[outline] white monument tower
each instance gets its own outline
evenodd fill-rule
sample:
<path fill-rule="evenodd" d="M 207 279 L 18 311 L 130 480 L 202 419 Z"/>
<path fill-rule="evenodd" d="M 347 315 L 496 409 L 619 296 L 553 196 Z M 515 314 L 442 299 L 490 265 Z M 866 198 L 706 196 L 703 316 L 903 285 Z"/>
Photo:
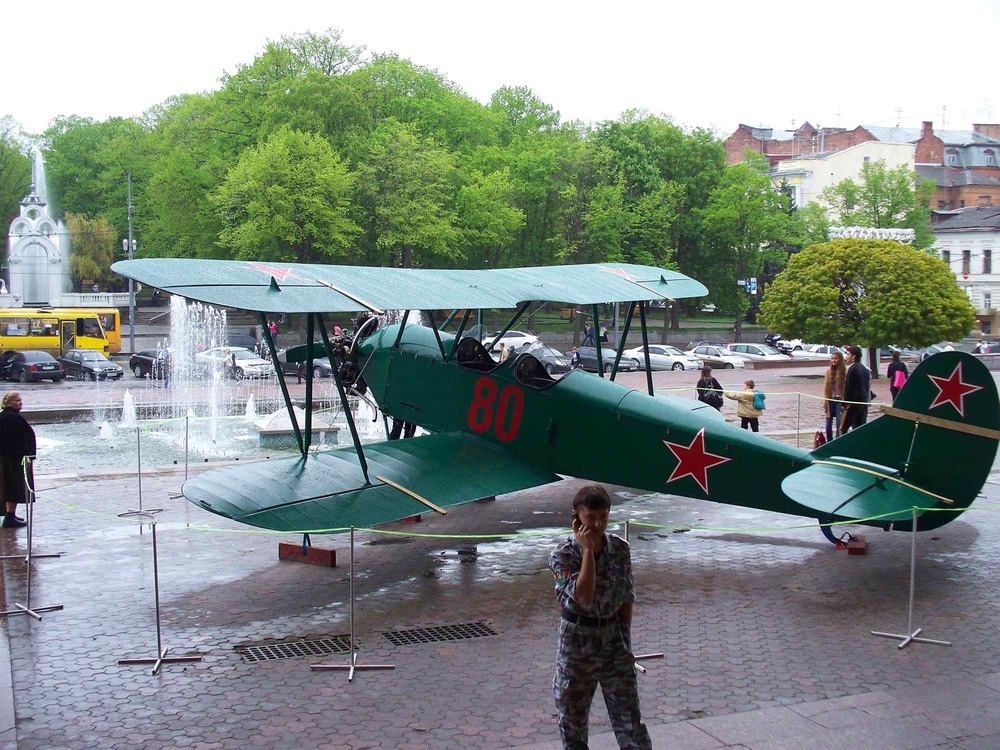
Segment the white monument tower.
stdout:
<path fill-rule="evenodd" d="M 20 203 L 20 215 L 12 222 L 9 233 L 10 305 L 15 307 L 30 306 L 59 306 L 62 301 L 62 288 L 64 256 L 56 223 L 49 215 L 44 197 L 37 192 L 34 182 L 29 193 Z M 36 158 L 37 165 L 40 154 Z"/>

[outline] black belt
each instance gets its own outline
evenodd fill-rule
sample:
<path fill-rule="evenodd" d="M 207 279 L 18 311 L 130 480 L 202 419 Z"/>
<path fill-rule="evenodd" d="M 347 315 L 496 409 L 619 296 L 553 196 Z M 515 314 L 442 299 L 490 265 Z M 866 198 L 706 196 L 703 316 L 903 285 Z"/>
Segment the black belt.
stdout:
<path fill-rule="evenodd" d="M 573 624 L 590 627 L 601 627 L 620 622 L 617 615 L 607 617 L 593 617 L 577 614 L 563 608 L 561 615 L 564 620 Z"/>

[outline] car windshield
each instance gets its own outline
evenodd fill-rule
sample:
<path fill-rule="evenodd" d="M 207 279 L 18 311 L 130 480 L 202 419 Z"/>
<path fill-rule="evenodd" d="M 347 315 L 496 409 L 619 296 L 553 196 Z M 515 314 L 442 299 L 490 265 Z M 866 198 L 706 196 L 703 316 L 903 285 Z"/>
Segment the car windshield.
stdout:
<path fill-rule="evenodd" d="M 684 356 L 682 352 L 678 349 L 674 347 L 670 346 L 665 346 L 667 347 L 663 347 L 665 353 L 670 355 L 677 356 Z"/>
<path fill-rule="evenodd" d="M 105 362 L 109 361 L 104 355 L 98 352 L 94 351 L 81 352 L 83 361 L 92 362 Z"/>
<path fill-rule="evenodd" d="M 551 347 L 545 347 L 543 352 L 553 357 L 562 357 L 565 355 L 561 352 Z"/>
<path fill-rule="evenodd" d="M 257 359 L 256 355 L 249 351 L 245 350 L 236 350 L 232 352 L 237 360 L 246 360 Z"/>
<path fill-rule="evenodd" d="M 777 350 L 771 346 L 761 345 L 759 348 L 763 354 L 780 354 Z"/>

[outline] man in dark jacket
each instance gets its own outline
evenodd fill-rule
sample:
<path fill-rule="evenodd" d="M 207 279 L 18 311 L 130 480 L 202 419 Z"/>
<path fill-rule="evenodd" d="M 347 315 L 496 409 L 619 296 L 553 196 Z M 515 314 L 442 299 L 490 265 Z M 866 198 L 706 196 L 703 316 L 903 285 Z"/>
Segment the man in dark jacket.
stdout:
<path fill-rule="evenodd" d="M 845 381 L 844 400 L 842 415 L 841 434 L 861 426 L 867 421 L 868 407 L 870 400 L 870 392 L 871 374 L 861 361 L 861 349 L 857 346 L 847 346 L 847 361 L 849 365 Z"/>
<path fill-rule="evenodd" d="M 36 441 L 34 431 L 21 414 L 22 400 L 18 391 L 10 391 L 3 397 L 0 415 L 0 497 L 5 503 L 5 512 L 2 525 L 5 528 L 25 527 L 25 522 L 16 516 L 16 506 L 29 500 L 25 477 L 25 469 L 22 463 L 24 456 L 36 456 Z M 27 470 L 29 481 L 33 481 L 30 465 Z"/>

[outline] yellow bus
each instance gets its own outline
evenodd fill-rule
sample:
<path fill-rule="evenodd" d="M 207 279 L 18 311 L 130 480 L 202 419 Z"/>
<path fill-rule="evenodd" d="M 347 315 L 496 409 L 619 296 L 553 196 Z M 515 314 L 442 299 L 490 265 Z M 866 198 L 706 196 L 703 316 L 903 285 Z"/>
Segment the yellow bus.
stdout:
<path fill-rule="evenodd" d="M 43 350 L 57 358 L 69 350 L 76 348 L 97 350 L 110 355 L 109 343 L 100 320 L 95 311 L 69 308 L 0 308 L 0 356 L 5 351 Z"/>
<path fill-rule="evenodd" d="M 122 348 L 120 317 L 120 311 L 116 308 L 64 308 L 58 312 L 74 313 L 78 316 L 85 314 L 90 315 L 96 315 L 99 319 L 108 344 L 110 354 L 117 354 L 121 352 Z"/>

